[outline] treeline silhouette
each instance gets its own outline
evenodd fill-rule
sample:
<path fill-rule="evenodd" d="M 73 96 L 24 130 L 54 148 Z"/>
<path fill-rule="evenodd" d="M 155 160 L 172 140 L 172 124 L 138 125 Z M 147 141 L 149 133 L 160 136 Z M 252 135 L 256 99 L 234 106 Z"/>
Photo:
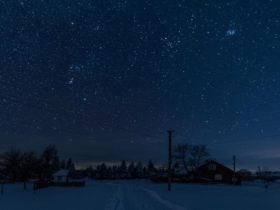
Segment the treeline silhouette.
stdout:
<path fill-rule="evenodd" d="M 32 151 L 28 152 L 22 152 L 18 150 L 9 151 L 1 155 L 0 160 L 0 179 L 3 180 L 13 182 L 22 182 L 26 183 L 29 179 L 35 179 L 46 180 L 51 179 L 53 173 L 61 169 L 68 169 L 71 171 L 75 170 L 75 166 L 70 157 L 68 160 L 60 160 L 58 155 L 58 151 L 54 145 L 49 145 L 43 150 L 42 154 L 39 155 Z"/>
<path fill-rule="evenodd" d="M 129 165 L 126 161 L 122 161 L 120 164 L 116 165 L 106 165 L 106 163 L 103 163 L 99 165 L 94 169 L 91 167 L 87 169 L 87 173 L 89 174 L 89 177 L 97 179 L 138 179 L 147 178 L 151 177 L 155 173 L 157 169 L 155 168 L 154 163 L 150 160 L 147 165 L 143 165 L 143 163 L 141 162 L 133 163 L 135 162 L 130 162 Z"/>
<path fill-rule="evenodd" d="M 107 165 L 105 162 L 95 167 L 89 167 L 83 170 L 76 170 L 72 159 L 62 160 L 59 157 L 57 148 L 53 145 L 48 145 L 40 155 L 32 151 L 24 152 L 17 150 L 13 150 L 5 153 L 0 156 L 0 181 L 9 182 L 24 182 L 24 188 L 26 188 L 26 183 L 31 180 L 42 180 L 47 181 L 51 180 L 53 174 L 61 169 L 65 169 L 69 170 L 69 178 L 74 179 L 79 179 L 87 177 L 95 179 L 131 179 L 150 178 L 157 170 L 151 160 L 145 165 L 141 162 L 136 163 L 132 162 L 121 161 L 120 164 L 112 165 Z"/>

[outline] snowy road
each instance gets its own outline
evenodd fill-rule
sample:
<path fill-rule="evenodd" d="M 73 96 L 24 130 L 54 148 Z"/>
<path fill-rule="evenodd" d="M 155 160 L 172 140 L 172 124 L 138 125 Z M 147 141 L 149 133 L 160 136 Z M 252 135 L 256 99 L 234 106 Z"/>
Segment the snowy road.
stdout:
<path fill-rule="evenodd" d="M 136 185 L 137 186 L 130 184 L 118 184 L 117 189 L 111 201 L 107 207 L 106 210 L 132 210 L 130 209 L 137 210 L 159 210 L 157 209 L 164 210 L 185 210 L 187 209 L 180 206 L 179 206 L 161 198 L 156 192 L 152 191 Z"/>
<path fill-rule="evenodd" d="M 269 188 L 265 188 L 262 182 L 246 183 L 240 186 L 223 185 L 175 184 L 172 185 L 172 191 L 168 193 L 166 184 L 157 184 L 144 180 L 100 181 L 88 180 L 85 188 L 73 188 L 51 187 L 40 190 L 34 193 L 30 184 L 25 192 L 22 184 L 7 184 L 4 188 L 4 194 L 0 196 L 0 210 L 61 210 L 65 209 L 70 210 L 164 210 L 233 210 L 239 209 L 270 210 L 278 210 L 280 190 L 280 182 L 271 184 Z"/>

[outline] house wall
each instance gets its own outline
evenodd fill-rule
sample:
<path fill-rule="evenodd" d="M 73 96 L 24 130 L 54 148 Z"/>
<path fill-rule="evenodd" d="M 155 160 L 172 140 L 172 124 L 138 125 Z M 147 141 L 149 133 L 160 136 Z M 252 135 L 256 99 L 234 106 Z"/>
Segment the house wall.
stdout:
<path fill-rule="evenodd" d="M 54 178 L 54 182 L 67 182 L 67 176 L 55 176 Z"/>
<path fill-rule="evenodd" d="M 234 174 L 233 170 L 230 169 L 216 162 L 210 162 L 198 168 L 197 173 L 197 177 L 204 179 L 208 181 L 221 182 L 231 183 L 233 180 Z M 237 179 L 239 179 L 238 176 Z"/>

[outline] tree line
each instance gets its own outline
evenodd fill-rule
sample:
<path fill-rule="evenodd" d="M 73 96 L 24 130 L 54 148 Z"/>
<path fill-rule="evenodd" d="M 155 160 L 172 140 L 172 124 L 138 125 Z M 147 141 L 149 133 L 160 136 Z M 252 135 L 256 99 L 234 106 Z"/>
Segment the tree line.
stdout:
<path fill-rule="evenodd" d="M 153 175 L 156 171 L 157 170 L 152 161 L 150 160 L 147 165 L 143 165 L 143 163 L 141 162 L 136 162 L 138 163 L 133 162 L 127 163 L 127 162 L 123 160 L 120 164 L 116 165 L 112 165 L 110 166 L 105 163 L 104 163 L 97 165 L 95 169 L 91 167 L 87 169 L 88 173 L 91 178 L 102 179 L 136 179 L 147 178 Z"/>
<path fill-rule="evenodd" d="M 24 152 L 17 150 L 10 151 L 5 153 L 0 156 L 0 180 L 15 182 L 21 182 L 25 183 L 31 179 L 50 180 L 53 174 L 60 169 L 67 169 L 75 176 L 75 165 L 71 158 L 62 161 L 59 157 L 57 148 L 53 145 L 50 145 L 45 148 L 41 154 L 36 154 L 34 151 Z M 83 171 L 81 177 L 83 178 L 87 176 L 91 178 L 102 179 L 119 179 L 148 178 L 163 170 L 155 167 L 154 163 L 150 160 L 145 166 L 142 162 L 131 162 L 129 163 L 123 160 L 120 164 L 114 165 L 108 165 L 104 163 L 98 165 L 94 168 L 90 167 Z M 209 155 L 208 151 L 204 145 L 197 145 L 179 144 L 174 147 L 173 156 L 173 168 L 175 169 L 181 167 L 185 168 L 187 173 L 188 171 L 195 170 Z"/>
<path fill-rule="evenodd" d="M 17 150 L 13 150 L 5 153 L 0 156 L 0 169 L 1 167 L 0 175 L 0 179 L 13 182 L 24 182 L 24 188 L 26 188 L 26 182 L 31 179 L 37 179 L 46 180 L 51 178 L 52 174 L 62 168 L 71 170 L 75 170 L 75 166 L 70 157 L 68 160 L 60 160 L 58 155 L 58 151 L 54 145 L 49 145 L 43 150 L 42 154 L 37 155 L 34 151 L 24 152 Z"/>
<path fill-rule="evenodd" d="M 145 166 L 142 162 L 136 162 L 138 163 L 133 162 L 127 163 L 126 161 L 122 161 L 120 164 L 114 165 L 108 165 L 104 163 L 97 165 L 96 168 L 89 167 L 87 170 L 88 177 L 99 179 L 127 179 L 150 178 L 153 176 L 158 174 L 165 173 L 167 169 L 164 167 L 158 168 L 160 167 L 155 167 L 154 163 L 150 160 Z M 210 155 L 205 145 L 197 145 L 181 144 L 177 144 L 174 148 L 172 157 L 173 161 L 172 169 L 175 170 L 181 168 L 185 169 L 186 174 L 191 171 L 195 171 Z"/>
<path fill-rule="evenodd" d="M 82 178 L 87 177 L 99 179 L 116 179 L 139 178 L 147 178 L 157 171 L 152 161 L 149 161 L 147 165 L 143 165 L 141 161 L 136 163 L 132 162 L 128 163 L 126 161 L 122 161 L 119 165 L 108 165 L 105 163 L 98 165 L 94 168 L 90 167 L 85 170 L 79 171 L 83 173 L 75 172 L 75 165 L 71 158 L 62 161 L 59 157 L 57 148 L 53 145 L 50 145 L 45 148 L 41 154 L 38 154 L 32 151 L 24 152 L 17 150 L 13 150 L 0 155 L 0 180 L 4 181 L 2 180 L 13 182 L 23 182 L 25 186 L 28 180 L 50 180 L 55 172 L 61 169 L 68 169 L 70 173 L 70 177 L 74 178 Z"/>

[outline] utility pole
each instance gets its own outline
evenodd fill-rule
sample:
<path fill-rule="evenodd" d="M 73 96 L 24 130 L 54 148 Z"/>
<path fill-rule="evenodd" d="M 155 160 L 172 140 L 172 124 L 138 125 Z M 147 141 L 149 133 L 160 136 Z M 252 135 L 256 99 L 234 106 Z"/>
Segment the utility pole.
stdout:
<path fill-rule="evenodd" d="M 1 184 L 1 195 L 5 194 L 4 193 L 4 181 L 2 179 Z"/>
<path fill-rule="evenodd" d="M 174 131 L 170 129 L 169 131 L 168 129 L 168 191 L 171 191 L 172 173 L 171 169 L 172 163 L 172 135 Z"/>
<path fill-rule="evenodd" d="M 232 181 L 234 182 L 232 183 L 237 183 L 236 172 L 236 157 L 237 156 L 233 155 L 233 172 L 234 170 Z"/>
<path fill-rule="evenodd" d="M 236 169 L 236 157 L 237 156 L 233 155 L 233 169 L 235 175 Z"/>

